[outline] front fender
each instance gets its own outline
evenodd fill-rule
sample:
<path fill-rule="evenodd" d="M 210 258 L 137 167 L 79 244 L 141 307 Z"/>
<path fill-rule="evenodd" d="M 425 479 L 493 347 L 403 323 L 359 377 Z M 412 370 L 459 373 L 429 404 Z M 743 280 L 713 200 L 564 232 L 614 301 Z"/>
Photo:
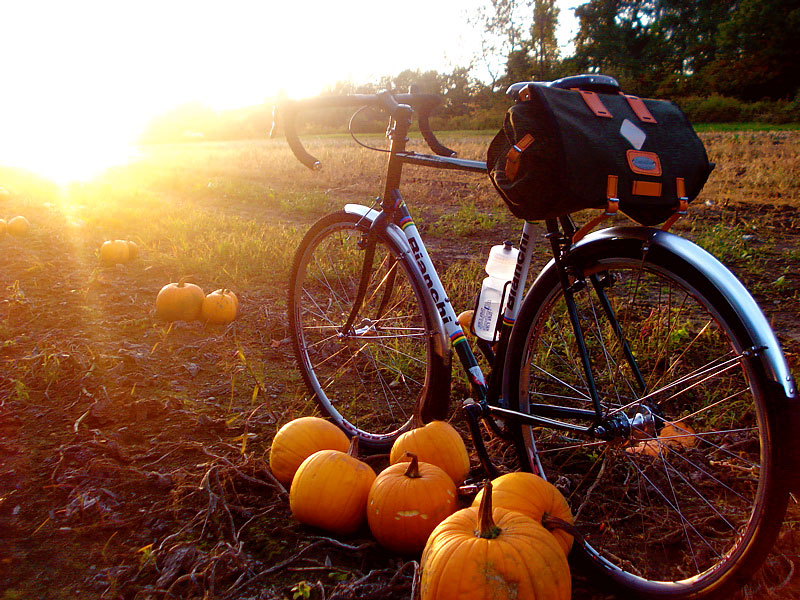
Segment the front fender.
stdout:
<path fill-rule="evenodd" d="M 419 293 L 420 299 L 425 305 L 426 312 L 433 320 L 432 356 L 421 408 L 421 415 L 424 422 L 432 420 L 446 420 L 449 416 L 449 406 L 452 364 L 452 349 L 438 310 L 429 294 Z M 391 222 L 386 229 L 386 235 L 395 246 L 401 250 L 401 258 L 413 272 L 418 273 L 416 262 L 411 259 L 412 252 L 407 239 L 401 228 Z M 345 212 L 363 217 L 370 225 L 377 218 L 379 211 L 360 204 L 346 204 L 344 208 Z"/>
<path fill-rule="evenodd" d="M 692 242 L 677 235 L 654 228 L 630 227 L 621 226 L 601 230 L 587 236 L 570 250 L 570 254 L 580 255 L 589 251 L 596 252 L 599 247 L 618 248 L 624 247 L 629 251 L 638 251 L 640 255 L 647 251 L 648 260 L 668 267 L 677 272 L 689 272 L 691 277 L 703 277 L 717 290 L 717 296 L 727 303 L 746 329 L 746 337 L 754 347 L 763 349 L 758 355 L 763 368 L 769 379 L 781 389 L 787 398 L 797 399 L 796 385 L 778 341 L 760 307 L 736 276 L 712 255 Z"/>

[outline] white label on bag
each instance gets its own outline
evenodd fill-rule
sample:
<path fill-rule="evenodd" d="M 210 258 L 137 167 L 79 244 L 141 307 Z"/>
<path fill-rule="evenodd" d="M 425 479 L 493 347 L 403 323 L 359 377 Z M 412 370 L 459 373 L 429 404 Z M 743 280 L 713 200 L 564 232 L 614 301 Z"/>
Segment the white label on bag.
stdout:
<path fill-rule="evenodd" d="M 637 150 L 641 150 L 646 139 L 646 133 L 643 131 L 633 123 L 627 119 L 624 119 L 620 128 L 620 134 Z"/>

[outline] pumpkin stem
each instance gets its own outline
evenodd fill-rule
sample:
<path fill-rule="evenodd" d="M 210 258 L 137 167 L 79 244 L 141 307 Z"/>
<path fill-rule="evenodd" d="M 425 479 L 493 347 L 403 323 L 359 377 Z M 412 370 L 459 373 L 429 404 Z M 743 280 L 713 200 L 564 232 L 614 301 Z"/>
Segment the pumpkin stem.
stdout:
<path fill-rule="evenodd" d="M 413 478 L 421 478 L 421 475 L 419 471 L 419 467 L 418 458 L 416 454 L 407 451 L 405 455 L 412 458 L 411 459 L 409 466 L 404 474 L 406 477 Z"/>
<path fill-rule="evenodd" d="M 353 436 L 350 442 L 350 446 L 347 453 L 350 457 L 357 458 L 358 456 L 358 451 L 359 439 L 357 436 Z"/>
<path fill-rule="evenodd" d="M 188 275 L 190 276 L 185 276 L 179 279 L 177 286 L 177 287 L 181 287 L 181 288 L 185 286 L 185 283 L 189 282 L 192 278 L 192 276 Z"/>
<path fill-rule="evenodd" d="M 493 539 L 499 536 L 502 530 L 495 525 L 492 516 L 492 486 L 491 482 L 488 478 L 484 484 L 482 497 L 478 513 L 477 527 L 476 536 L 486 539 Z"/>
<path fill-rule="evenodd" d="M 582 545 L 584 544 L 584 538 L 581 532 L 575 525 L 557 517 L 551 515 L 545 512 L 542 517 L 541 523 L 547 530 L 560 529 L 565 531 L 571 535 Z"/>

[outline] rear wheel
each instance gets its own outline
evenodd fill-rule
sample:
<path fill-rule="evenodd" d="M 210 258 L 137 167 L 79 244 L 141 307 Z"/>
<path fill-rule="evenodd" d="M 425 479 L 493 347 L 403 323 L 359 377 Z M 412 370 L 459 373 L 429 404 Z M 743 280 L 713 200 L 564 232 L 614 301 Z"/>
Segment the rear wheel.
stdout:
<path fill-rule="evenodd" d="M 751 346 L 742 333 L 749 330 L 731 310 L 720 305 L 720 297 L 708 281 L 668 260 L 655 263 L 641 253 L 611 257 L 584 252 L 580 258 L 568 258 L 577 308 L 603 414 L 604 437 L 563 430 L 521 427 L 524 466 L 537 470 L 563 491 L 588 542 L 585 548 L 590 564 L 618 584 L 646 597 L 700 598 L 726 591 L 749 577 L 765 558 L 780 528 L 789 495 L 777 475 L 774 418 L 765 399 L 767 386 L 747 356 Z M 554 268 L 535 284 L 522 308 L 510 342 L 506 389 L 511 407 L 529 413 L 533 403 L 594 410 L 564 295 Z M 575 424 L 590 425 L 585 421 L 561 419 Z"/>
<path fill-rule="evenodd" d="M 357 435 L 363 444 L 376 449 L 388 447 L 401 432 L 407 429 L 416 404 L 424 393 L 431 369 L 433 323 L 421 300 L 421 292 L 397 246 L 387 239 L 378 236 L 370 284 L 357 316 L 349 332 L 343 329 L 352 308 L 360 278 L 364 253 L 362 240 L 371 222 L 350 213 L 340 212 L 325 217 L 313 225 L 298 248 L 291 273 L 289 296 L 289 318 L 295 352 L 305 383 L 322 410 L 350 435 Z"/>

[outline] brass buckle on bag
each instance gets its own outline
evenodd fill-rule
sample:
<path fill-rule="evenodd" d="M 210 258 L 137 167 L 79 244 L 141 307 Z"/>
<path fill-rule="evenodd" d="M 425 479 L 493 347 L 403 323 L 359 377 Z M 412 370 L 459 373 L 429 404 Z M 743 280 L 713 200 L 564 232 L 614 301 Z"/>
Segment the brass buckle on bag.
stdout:
<path fill-rule="evenodd" d="M 521 155 L 534 141 L 534 137 L 527 133 L 521 140 L 512 146 L 508 153 L 505 168 L 506 177 L 510 180 L 516 179 L 520 164 L 521 159 Z"/>

